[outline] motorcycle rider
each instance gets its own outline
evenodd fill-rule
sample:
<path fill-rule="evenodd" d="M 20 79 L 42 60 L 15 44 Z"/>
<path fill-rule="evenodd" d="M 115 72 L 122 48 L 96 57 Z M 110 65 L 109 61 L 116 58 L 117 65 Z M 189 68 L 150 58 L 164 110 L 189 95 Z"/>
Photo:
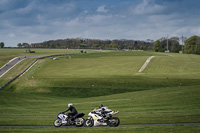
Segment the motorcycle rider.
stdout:
<path fill-rule="evenodd" d="M 61 112 L 62 114 L 70 110 L 71 112 L 67 114 L 68 117 L 72 117 L 78 113 L 76 109 L 73 105 L 74 104 L 70 103 L 68 105 L 68 109 L 64 110 L 66 111 Z"/>
<path fill-rule="evenodd" d="M 99 109 L 96 109 L 100 112 L 100 116 L 101 115 L 104 117 L 106 117 L 106 114 L 110 112 L 112 112 L 112 110 L 107 107 L 106 107 L 102 104 L 100 104 L 99 107 Z"/>

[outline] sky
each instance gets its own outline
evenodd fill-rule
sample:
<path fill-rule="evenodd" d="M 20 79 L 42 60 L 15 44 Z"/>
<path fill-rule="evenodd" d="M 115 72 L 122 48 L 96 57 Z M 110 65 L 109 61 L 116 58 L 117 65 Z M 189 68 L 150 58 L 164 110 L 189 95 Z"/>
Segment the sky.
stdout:
<path fill-rule="evenodd" d="M 11 46 L 16 47 L 18 43 L 36 43 L 51 40 L 71 38 L 109 39 L 122 39 L 145 40 L 149 39 L 156 40 L 167 36 L 171 37 L 175 36 L 180 37 L 182 36 L 189 37 L 193 35 L 200 35 L 200 0 L 0 0 L 0 42 L 4 42 L 5 46 L 7 47 Z"/>

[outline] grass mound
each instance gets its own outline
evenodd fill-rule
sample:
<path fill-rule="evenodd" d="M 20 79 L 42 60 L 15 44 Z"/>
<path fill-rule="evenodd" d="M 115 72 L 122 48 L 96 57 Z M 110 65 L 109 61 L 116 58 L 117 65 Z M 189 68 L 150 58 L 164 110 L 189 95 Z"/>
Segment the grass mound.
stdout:
<path fill-rule="evenodd" d="M 157 53 L 146 52 L 136 51 L 121 52 L 110 52 L 98 53 L 82 54 L 74 55 L 70 58 L 67 56 L 58 58 L 60 60 L 52 60 L 51 58 L 39 60 L 37 64 L 27 73 L 22 77 L 21 77 L 13 84 L 7 88 L 16 92 L 31 93 L 38 93 L 52 95 L 56 96 L 79 97 L 86 97 L 101 96 L 113 94 L 129 92 L 146 90 L 164 87 L 175 87 L 195 85 L 199 85 L 200 81 L 200 72 L 197 70 L 196 65 L 200 65 L 199 57 L 194 55 L 184 55 L 172 54 L 172 56 L 164 56 Z M 138 72 L 141 67 L 149 56 L 156 55 L 156 56 L 142 73 Z"/>
<path fill-rule="evenodd" d="M 7 91 L 6 90 L 0 91 L 0 125 L 51 125 L 56 118 L 57 113 L 61 112 L 67 108 L 67 103 L 72 102 L 79 112 L 83 112 L 86 113 L 85 119 L 88 113 L 95 108 L 97 108 L 99 104 L 103 104 L 107 106 L 113 110 L 119 110 L 120 112 L 117 116 L 120 118 L 121 124 L 139 124 L 168 123 L 191 123 L 200 122 L 200 116 L 199 112 L 200 106 L 199 104 L 200 100 L 199 95 L 200 93 L 199 86 L 186 86 L 184 87 L 177 87 L 159 88 L 151 90 L 140 91 L 123 93 L 104 96 L 83 98 L 65 97 L 51 96 L 45 95 L 16 93 Z"/>
<path fill-rule="evenodd" d="M 169 56 L 157 53 L 142 52 L 136 51 L 130 51 L 128 52 L 117 52 L 91 53 L 74 55 L 69 58 L 69 56 L 60 57 L 59 60 L 53 60 L 50 58 L 40 60 L 25 74 L 19 78 L 6 88 L 0 91 L 0 125 L 51 125 L 56 118 L 57 114 L 67 108 L 67 103 L 73 103 L 79 112 L 88 113 L 100 104 L 107 106 L 113 110 L 119 110 L 120 112 L 117 116 L 120 118 L 121 124 L 142 124 L 165 123 L 195 123 L 200 122 L 200 88 L 200 71 L 197 69 L 200 64 L 200 58 L 196 55 L 172 54 Z M 199 127 L 189 126 L 177 127 L 169 127 L 177 130 L 175 131 L 188 132 L 198 131 Z M 142 73 L 138 72 L 148 57 L 153 55 L 157 56 L 151 60 L 151 61 Z M 164 133 L 163 128 L 156 127 L 144 127 L 139 132 L 144 130 L 150 132 L 158 132 L 157 129 Z M 91 128 L 77 129 L 73 127 L 70 131 L 75 132 L 80 131 L 87 132 L 91 132 Z M 20 63 L 8 75 L 12 76 L 15 71 L 20 71 Z M 129 132 L 136 128 L 130 126 L 126 131 L 119 127 L 120 131 L 125 131 Z M 112 128 L 102 128 L 97 131 L 110 131 Z M 18 129 L 0 129 L 2 131 L 18 131 Z M 50 131 L 50 129 L 39 129 L 32 131 Z M 55 130 L 64 131 L 64 127 Z"/>

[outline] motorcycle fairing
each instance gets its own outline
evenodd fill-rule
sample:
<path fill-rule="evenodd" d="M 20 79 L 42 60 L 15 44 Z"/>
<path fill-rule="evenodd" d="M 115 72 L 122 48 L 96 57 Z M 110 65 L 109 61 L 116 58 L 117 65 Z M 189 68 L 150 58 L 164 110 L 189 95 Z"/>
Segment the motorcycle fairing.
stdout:
<path fill-rule="evenodd" d="M 63 114 L 58 114 L 58 118 L 59 118 L 64 121 L 64 119 Z"/>

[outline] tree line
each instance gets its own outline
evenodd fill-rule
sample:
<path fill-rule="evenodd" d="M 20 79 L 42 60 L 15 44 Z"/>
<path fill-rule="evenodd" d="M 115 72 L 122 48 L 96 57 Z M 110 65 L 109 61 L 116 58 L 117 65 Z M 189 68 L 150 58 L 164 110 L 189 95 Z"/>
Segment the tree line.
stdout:
<path fill-rule="evenodd" d="M 154 51 L 157 52 L 166 52 L 164 51 L 169 50 L 171 52 L 179 53 L 177 52 L 181 51 L 188 54 L 200 54 L 200 36 L 198 36 L 194 35 L 194 36 L 189 37 L 191 38 L 186 39 L 186 37 L 182 37 L 181 39 L 182 43 L 182 45 L 178 42 L 181 40 L 177 37 L 176 37 L 168 38 L 170 39 L 164 37 L 159 39 L 154 42 Z M 168 47 L 167 45 L 168 43 Z"/>
<path fill-rule="evenodd" d="M 133 40 L 123 39 L 107 40 L 93 39 L 73 38 L 62 39 L 45 41 L 40 43 L 34 43 L 30 44 L 26 43 L 19 43 L 16 45 L 20 48 L 82 48 L 105 49 L 117 49 L 122 50 L 120 49 L 139 50 L 152 50 L 156 52 L 166 52 L 164 51 L 168 50 L 171 52 L 177 53 L 181 51 L 184 53 L 191 54 L 200 54 L 200 36 L 195 35 L 188 38 L 184 37 L 180 38 L 178 37 L 173 37 L 169 38 L 163 37 L 155 41 L 148 39 L 145 41 Z M 4 48 L 5 45 L 2 41 L 0 44 L 0 48 Z M 181 40 L 183 42 L 180 44 Z"/>
<path fill-rule="evenodd" d="M 0 42 L 0 48 L 4 48 L 5 45 L 4 42 Z"/>
<path fill-rule="evenodd" d="M 103 49 L 122 49 L 139 50 L 152 50 L 153 48 L 153 40 L 141 41 L 135 40 L 119 39 L 121 40 L 114 39 L 116 40 L 107 40 L 91 39 L 73 38 L 67 38 L 69 39 L 65 39 L 51 40 L 40 43 L 34 43 L 30 45 L 30 47 L 35 48 L 86 48 Z"/>
<path fill-rule="evenodd" d="M 164 51 L 169 50 L 170 52 L 179 53 L 177 52 L 181 51 L 181 45 L 179 43 L 179 39 L 178 37 L 174 37 L 167 39 L 169 38 L 162 37 L 164 38 L 160 38 L 160 39 L 155 41 L 154 46 L 154 51 L 157 52 L 166 52 Z"/>
<path fill-rule="evenodd" d="M 200 56 L 200 36 L 197 36 L 195 35 L 189 38 L 185 41 L 185 48 L 184 49 L 185 53 L 190 54 L 199 54 Z"/>

